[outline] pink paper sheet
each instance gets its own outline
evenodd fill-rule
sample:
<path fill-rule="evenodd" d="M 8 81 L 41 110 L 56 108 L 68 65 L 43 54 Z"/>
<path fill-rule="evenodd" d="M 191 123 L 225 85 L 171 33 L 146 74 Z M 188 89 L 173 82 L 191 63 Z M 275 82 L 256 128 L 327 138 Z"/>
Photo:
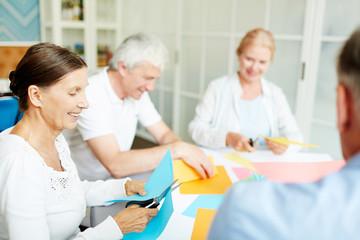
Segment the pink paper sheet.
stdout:
<path fill-rule="evenodd" d="M 256 172 L 261 174 L 267 179 L 272 181 L 276 181 L 286 183 L 307 182 L 311 182 L 316 181 L 320 179 L 328 174 L 335 172 L 341 169 L 346 164 L 344 160 L 336 160 L 338 161 L 315 162 L 253 162 L 251 163 L 256 170 Z"/>

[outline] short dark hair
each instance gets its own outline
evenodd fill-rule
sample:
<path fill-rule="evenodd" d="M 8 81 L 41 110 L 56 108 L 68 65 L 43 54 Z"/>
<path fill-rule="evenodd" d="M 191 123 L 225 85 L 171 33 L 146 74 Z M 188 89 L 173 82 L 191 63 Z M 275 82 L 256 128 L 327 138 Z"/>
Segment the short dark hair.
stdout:
<path fill-rule="evenodd" d="M 358 107 L 360 111 L 360 27 L 358 27 L 352 34 L 349 38 L 345 43 L 340 52 L 337 63 L 337 68 L 338 80 L 340 84 L 344 84 L 348 88 L 352 95 L 354 102 Z"/>
<path fill-rule="evenodd" d="M 80 68 L 87 67 L 86 63 L 77 55 L 65 48 L 49 43 L 40 43 L 30 47 L 18 64 L 15 70 L 10 72 L 9 76 L 10 82 L 10 88 L 14 94 L 19 98 L 19 107 L 25 111 L 28 107 L 28 87 L 31 85 L 35 85 L 41 87 L 48 87 L 62 79 L 64 76 L 73 71 Z"/>

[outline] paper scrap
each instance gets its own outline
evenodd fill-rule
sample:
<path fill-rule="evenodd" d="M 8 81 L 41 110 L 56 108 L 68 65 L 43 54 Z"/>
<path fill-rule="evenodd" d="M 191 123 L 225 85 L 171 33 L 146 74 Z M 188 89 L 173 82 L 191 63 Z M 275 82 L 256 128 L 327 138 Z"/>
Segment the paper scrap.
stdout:
<path fill-rule="evenodd" d="M 245 158 L 241 156 L 236 153 L 231 153 L 233 154 L 228 154 L 222 157 L 224 158 L 239 164 L 249 169 L 256 171 L 256 170 L 251 164 L 252 161 Z"/>
<path fill-rule="evenodd" d="M 187 182 L 199 179 L 202 179 L 201 175 L 193 168 L 184 162 L 184 161 L 180 159 L 173 161 L 173 163 L 174 179 L 178 179 L 179 184 L 180 183 L 183 182 Z M 212 156 L 208 156 L 211 163 L 214 168 L 214 172 L 215 172 L 214 176 L 216 176 L 218 173 L 215 166 L 214 161 Z"/>
<path fill-rule="evenodd" d="M 234 183 L 236 184 L 242 182 L 260 181 L 263 181 L 267 179 L 261 174 L 257 173 L 256 173 L 252 171 L 251 172 L 251 176 L 250 176 L 246 178 L 244 178 Z"/>
<path fill-rule="evenodd" d="M 277 137 L 269 138 L 264 136 L 260 134 L 257 134 L 261 137 L 262 137 L 267 140 L 272 141 L 279 144 L 284 145 L 289 145 L 291 144 L 304 146 L 309 147 L 316 147 L 316 148 L 320 147 L 319 145 L 304 143 L 293 141 L 288 139 L 284 137 Z"/>
<path fill-rule="evenodd" d="M 242 180 L 248 178 L 252 176 L 252 170 L 251 170 L 247 168 L 239 167 L 234 167 L 236 168 L 232 168 L 233 172 L 234 172 L 238 179 L 238 180 Z"/>
<path fill-rule="evenodd" d="M 186 216 L 188 216 L 194 218 L 196 217 L 197 210 L 201 208 L 210 209 L 218 209 L 220 206 L 224 198 L 224 195 L 199 195 L 191 204 L 182 214 Z"/>
<path fill-rule="evenodd" d="M 183 194 L 224 194 L 228 188 L 232 185 L 232 183 L 224 167 L 225 166 L 216 166 L 218 173 L 218 175 L 214 177 L 206 179 L 195 180 L 193 181 L 183 183 L 180 187 L 180 193 Z"/>
<path fill-rule="evenodd" d="M 212 221 L 216 213 L 216 210 L 210 209 L 198 209 L 195 220 L 193 231 L 191 236 L 191 240 L 205 240 L 209 231 Z"/>
<path fill-rule="evenodd" d="M 347 163 L 343 160 L 335 160 L 337 161 L 314 162 L 257 162 L 252 163 L 257 170 L 257 172 L 263 175 L 267 179 L 272 181 L 276 181 L 286 183 L 309 182 L 317 181 L 328 174 L 335 172 L 341 169 Z"/>

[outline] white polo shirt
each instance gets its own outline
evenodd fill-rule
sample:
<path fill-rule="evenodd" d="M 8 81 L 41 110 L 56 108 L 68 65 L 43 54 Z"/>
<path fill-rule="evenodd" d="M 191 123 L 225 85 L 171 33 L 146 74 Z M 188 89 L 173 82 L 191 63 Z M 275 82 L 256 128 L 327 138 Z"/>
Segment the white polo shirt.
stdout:
<path fill-rule="evenodd" d="M 150 126 L 160 121 L 161 117 L 155 108 L 147 92 L 145 92 L 139 100 L 128 97 L 123 100 L 119 99 L 111 87 L 107 72 L 107 67 L 103 71 L 89 78 L 89 85 L 86 89 L 86 94 L 89 104 L 89 108 L 82 111 L 79 118 L 76 129 L 64 131 L 64 135 L 70 147 L 72 157 L 77 166 L 81 180 L 91 180 L 106 179 L 112 176 L 95 156 L 85 141 L 96 137 L 111 134 L 115 136 L 121 151 L 127 151 L 131 148 L 136 132 L 137 122 L 139 121 L 145 127 Z"/>

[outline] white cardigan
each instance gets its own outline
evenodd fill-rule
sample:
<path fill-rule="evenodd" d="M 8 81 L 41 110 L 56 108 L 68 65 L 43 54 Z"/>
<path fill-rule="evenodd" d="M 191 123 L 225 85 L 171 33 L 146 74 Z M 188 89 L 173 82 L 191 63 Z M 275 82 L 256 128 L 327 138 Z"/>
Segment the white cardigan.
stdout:
<path fill-rule="evenodd" d="M 240 99 L 243 91 L 241 87 L 237 73 L 219 78 L 211 82 L 208 87 L 201 102 L 197 105 L 195 118 L 189 123 L 189 134 L 193 141 L 199 145 L 211 148 L 222 148 L 226 147 L 226 136 L 229 131 L 237 132 L 241 125 L 240 118 L 241 113 L 238 108 Z M 302 136 L 297 125 L 294 117 L 287 102 L 286 98 L 281 89 L 274 84 L 269 82 L 262 78 L 261 82 L 263 94 L 263 102 L 270 122 L 271 130 L 271 137 L 283 136 L 295 141 L 302 141 Z M 301 148 L 293 145 L 289 148 L 297 150 Z"/>
<path fill-rule="evenodd" d="M 55 142 L 64 171 L 60 172 L 48 167 L 40 155 L 24 139 L 17 135 L 9 134 L 11 128 L 0 133 L 0 239 L 35 239 L 39 240 L 58 239 L 122 239 L 122 234 L 113 218 L 109 216 L 106 220 L 94 228 L 89 228 L 80 234 L 78 227 L 85 215 L 86 206 L 104 205 L 105 201 L 126 196 L 124 188 L 125 179 L 91 182 L 85 181 L 81 182 L 78 175 L 75 165 L 71 160 L 68 146 L 64 138 L 60 133 Z"/>

